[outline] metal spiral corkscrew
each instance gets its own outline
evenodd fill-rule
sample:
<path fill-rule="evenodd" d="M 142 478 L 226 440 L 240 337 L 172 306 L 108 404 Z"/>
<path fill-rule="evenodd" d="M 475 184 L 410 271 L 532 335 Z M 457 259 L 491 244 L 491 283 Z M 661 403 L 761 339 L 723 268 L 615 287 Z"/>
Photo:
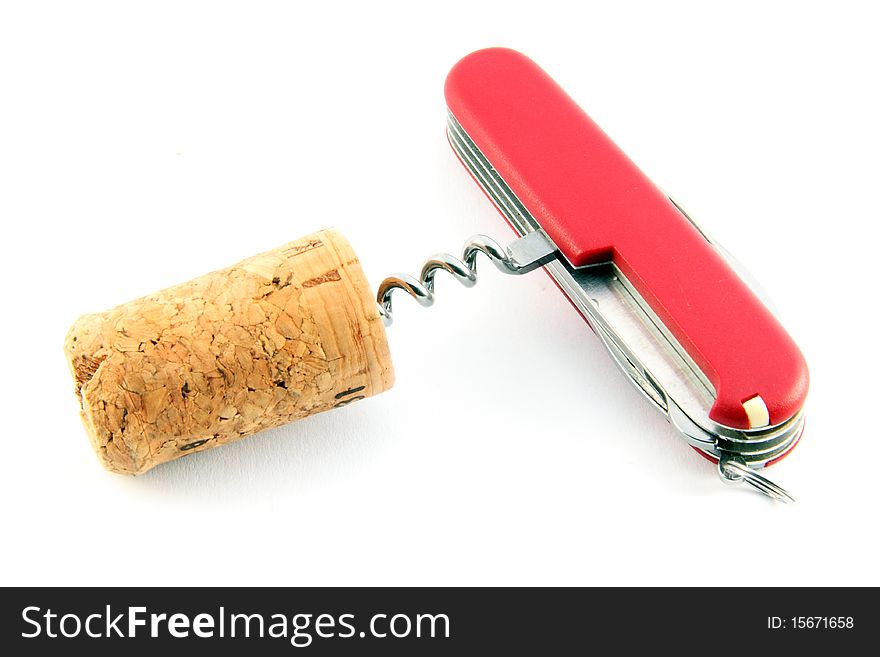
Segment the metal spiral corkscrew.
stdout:
<path fill-rule="evenodd" d="M 390 326 L 393 320 L 392 307 L 392 294 L 395 289 L 404 290 L 425 308 L 434 303 L 434 280 L 436 272 L 440 270 L 450 273 L 465 287 L 473 287 L 477 281 L 476 257 L 480 252 L 488 257 L 499 271 L 506 274 L 519 275 L 527 273 L 547 263 L 554 255 L 556 248 L 542 231 L 536 231 L 517 240 L 506 249 L 502 248 L 498 242 L 484 235 L 476 235 L 467 240 L 462 250 L 461 259 L 447 253 L 436 254 L 425 261 L 418 278 L 402 273 L 392 275 L 383 280 L 378 289 L 377 298 L 380 313 L 386 326 Z"/>

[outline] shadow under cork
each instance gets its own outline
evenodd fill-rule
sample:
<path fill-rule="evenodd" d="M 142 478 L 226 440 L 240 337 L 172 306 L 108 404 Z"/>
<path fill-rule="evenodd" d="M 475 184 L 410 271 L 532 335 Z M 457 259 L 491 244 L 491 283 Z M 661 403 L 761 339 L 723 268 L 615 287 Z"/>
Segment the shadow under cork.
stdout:
<path fill-rule="evenodd" d="M 259 506 L 265 508 L 288 502 L 293 498 L 310 494 L 326 486 L 347 482 L 394 447 L 386 437 L 386 406 L 376 399 L 367 399 L 252 435 L 216 448 L 194 453 L 160 465 L 140 476 L 126 478 L 125 486 L 139 489 L 153 498 L 204 510 Z"/>

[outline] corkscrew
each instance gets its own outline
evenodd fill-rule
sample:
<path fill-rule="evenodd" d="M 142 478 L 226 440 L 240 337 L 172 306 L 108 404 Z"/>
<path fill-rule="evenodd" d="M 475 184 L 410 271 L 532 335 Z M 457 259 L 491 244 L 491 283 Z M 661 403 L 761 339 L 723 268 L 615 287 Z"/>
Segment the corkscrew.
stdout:
<path fill-rule="evenodd" d="M 696 451 L 715 463 L 723 482 L 744 483 L 772 498 L 789 503 L 791 495 L 758 472 L 787 456 L 802 437 L 809 374 L 803 356 L 781 324 L 736 272 L 720 249 L 680 206 L 653 184 L 554 81 L 530 59 L 512 50 L 493 48 L 468 55 L 453 68 L 446 80 L 447 136 L 453 151 L 518 237 L 506 247 L 481 234 L 467 240 L 460 257 L 444 253 L 427 258 L 418 275 L 396 274 L 383 280 L 374 297 L 351 247 L 336 230 L 321 231 L 197 279 L 77 320 L 65 345 L 85 426 L 102 463 L 112 471 L 137 475 L 162 462 L 204 450 L 320 411 L 343 407 L 388 389 L 394 381 L 385 329 L 393 320 L 392 295 L 400 289 L 423 306 L 433 305 L 437 272 L 445 272 L 467 287 L 475 286 L 481 253 L 502 274 L 521 275 L 543 268 L 589 325 L 623 374 Z"/>
<path fill-rule="evenodd" d="M 549 262 L 555 255 L 555 247 L 542 232 L 534 232 L 516 241 L 505 250 L 493 239 L 484 235 L 475 235 L 465 242 L 460 259 L 450 254 L 443 253 L 435 255 L 425 261 L 418 278 L 404 273 L 395 274 L 383 280 L 378 289 L 377 302 L 385 326 L 390 326 L 393 320 L 392 309 L 392 293 L 396 288 L 405 291 L 424 307 L 430 307 L 434 301 L 434 278 L 437 271 L 446 271 L 466 287 L 473 287 L 477 281 L 476 259 L 479 253 L 484 253 L 501 273 L 512 275 L 520 275 L 528 273 Z"/>

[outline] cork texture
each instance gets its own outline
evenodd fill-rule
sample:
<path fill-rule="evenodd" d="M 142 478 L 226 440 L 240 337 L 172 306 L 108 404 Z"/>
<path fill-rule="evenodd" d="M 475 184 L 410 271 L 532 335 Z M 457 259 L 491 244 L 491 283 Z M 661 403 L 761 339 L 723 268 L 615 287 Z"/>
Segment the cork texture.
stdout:
<path fill-rule="evenodd" d="M 155 465 L 382 392 L 393 384 L 393 371 L 384 329 L 375 301 L 355 254 L 343 236 L 333 230 L 324 230 L 220 270 L 103 312 L 83 316 L 74 323 L 65 339 L 65 352 L 81 407 L 81 419 L 103 465 L 114 473 L 141 474 Z"/>

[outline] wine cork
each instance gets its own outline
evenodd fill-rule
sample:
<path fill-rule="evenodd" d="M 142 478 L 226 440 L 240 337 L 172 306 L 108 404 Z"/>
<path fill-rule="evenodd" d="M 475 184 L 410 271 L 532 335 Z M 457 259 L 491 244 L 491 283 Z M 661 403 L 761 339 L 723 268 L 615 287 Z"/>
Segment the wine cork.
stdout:
<path fill-rule="evenodd" d="M 354 252 L 343 236 L 334 230 L 323 230 L 229 267 L 102 312 L 81 317 L 72 325 L 65 342 L 65 351 L 81 407 L 81 419 L 103 466 L 116 473 L 140 474 L 161 463 L 380 393 L 393 385 L 393 371 L 384 328 L 374 298 Z"/>

